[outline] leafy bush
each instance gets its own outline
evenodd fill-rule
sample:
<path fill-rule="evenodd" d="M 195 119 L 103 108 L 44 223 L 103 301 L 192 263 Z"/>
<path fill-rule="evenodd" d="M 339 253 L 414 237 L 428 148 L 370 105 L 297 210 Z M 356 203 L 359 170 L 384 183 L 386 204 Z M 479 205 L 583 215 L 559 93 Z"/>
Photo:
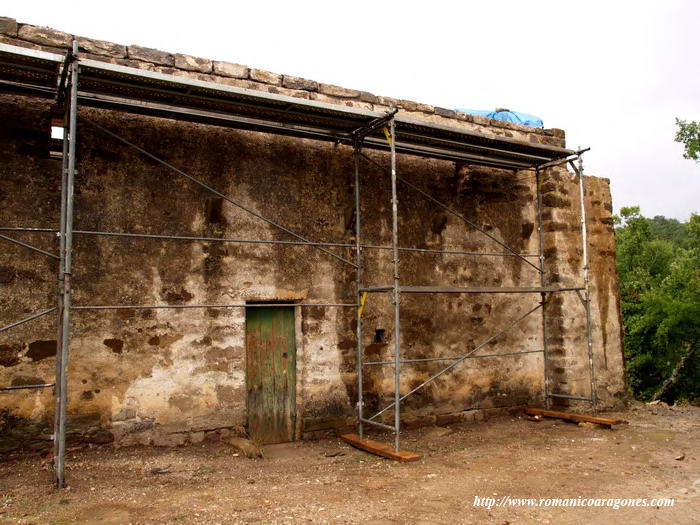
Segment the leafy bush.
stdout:
<path fill-rule="evenodd" d="M 686 400 L 697 402 L 700 398 L 700 354 L 697 350 L 700 339 L 700 215 L 694 213 L 689 222 L 685 223 L 659 216 L 650 219 L 642 216 L 638 207 L 623 208 L 616 220 L 617 263 L 620 280 L 621 303 L 625 336 L 625 354 L 629 385 L 635 397 L 646 401 L 656 395 L 669 402 Z"/>

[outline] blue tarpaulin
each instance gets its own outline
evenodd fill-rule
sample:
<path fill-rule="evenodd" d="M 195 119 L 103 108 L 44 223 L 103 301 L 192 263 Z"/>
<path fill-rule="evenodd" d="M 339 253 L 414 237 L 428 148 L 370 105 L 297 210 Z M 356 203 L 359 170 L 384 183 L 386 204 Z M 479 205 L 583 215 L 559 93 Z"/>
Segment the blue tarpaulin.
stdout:
<path fill-rule="evenodd" d="M 457 111 L 460 111 L 464 113 L 478 115 L 493 119 L 535 127 L 544 127 L 543 122 L 539 117 L 521 112 L 506 109 L 486 110 L 475 110 L 458 108 Z"/>

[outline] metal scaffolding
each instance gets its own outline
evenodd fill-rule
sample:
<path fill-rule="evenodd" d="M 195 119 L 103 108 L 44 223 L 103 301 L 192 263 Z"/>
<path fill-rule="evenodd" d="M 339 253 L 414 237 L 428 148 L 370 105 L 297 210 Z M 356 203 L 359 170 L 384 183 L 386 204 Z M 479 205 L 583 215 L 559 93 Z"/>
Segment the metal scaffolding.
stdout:
<path fill-rule="evenodd" d="M 556 397 L 597 403 L 593 354 L 589 273 L 583 172 L 581 152 L 402 118 L 395 109 L 382 113 L 261 92 L 124 67 L 79 57 L 76 41 L 65 56 L 0 44 L 0 91 L 53 99 L 63 113 L 63 146 L 59 229 L 0 226 L 0 232 L 27 232 L 59 234 L 58 255 L 0 233 L 0 239 L 59 261 L 57 305 L 0 328 L 4 331 L 58 311 L 55 383 L 5 387 L 1 390 L 54 387 L 56 403 L 54 437 L 56 486 L 65 487 L 65 455 L 72 311 L 86 310 L 227 308 L 273 307 L 277 304 L 128 305 L 72 305 L 73 237 L 77 235 L 180 241 L 309 246 L 355 269 L 355 303 L 295 303 L 297 307 L 355 308 L 356 314 L 357 417 L 359 438 L 363 437 L 365 424 L 394 432 L 394 450 L 400 451 L 401 403 L 415 392 L 469 359 L 536 354 L 543 354 L 544 398 L 547 407 Z M 316 242 L 278 223 L 77 112 L 83 106 L 332 142 L 353 147 L 355 242 L 341 243 Z M 286 233 L 295 240 L 283 241 L 79 230 L 73 228 L 75 179 L 78 161 L 76 151 L 79 122 L 138 152 L 226 202 Z M 521 253 L 397 174 L 397 153 L 514 170 L 534 170 L 539 251 L 535 254 Z M 401 351 L 401 299 L 404 294 L 444 294 L 539 294 L 539 303 L 503 328 L 459 356 L 405 359 Z M 543 170 L 569 162 L 578 178 L 581 216 L 583 263 L 583 285 L 562 288 L 547 284 L 540 184 Z M 399 272 L 399 255 L 405 252 L 518 258 L 538 272 L 541 283 L 536 287 L 463 287 L 403 285 Z M 552 294 L 574 291 L 585 309 L 591 396 L 587 397 L 551 392 L 549 371 L 547 303 Z M 399 182 L 497 244 L 504 251 L 490 252 L 427 249 L 399 246 L 398 187 Z M 362 231 L 360 168 L 363 158 L 385 169 L 363 152 L 367 149 L 388 152 L 390 164 L 392 237 L 390 246 L 363 244 Z M 364 361 L 362 314 L 369 294 L 376 293 L 390 294 L 393 309 L 394 351 L 391 360 Z M 540 309 L 542 313 L 542 348 L 502 353 L 474 354 Z M 371 415 L 365 415 L 364 386 L 364 367 L 384 365 L 393 367 L 394 384 L 393 401 Z M 365 250 L 391 250 L 393 282 L 380 286 L 364 286 Z M 446 366 L 406 393 L 401 395 L 401 370 L 405 364 L 448 361 Z M 393 425 L 378 420 L 381 415 L 393 409 Z M 354 250 L 354 260 L 331 249 Z"/>

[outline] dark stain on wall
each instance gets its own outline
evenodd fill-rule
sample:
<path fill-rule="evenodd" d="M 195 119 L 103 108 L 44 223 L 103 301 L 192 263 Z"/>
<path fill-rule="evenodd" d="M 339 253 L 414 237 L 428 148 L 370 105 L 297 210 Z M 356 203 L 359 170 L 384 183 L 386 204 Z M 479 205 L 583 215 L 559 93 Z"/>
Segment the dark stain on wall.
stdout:
<path fill-rule="evenodd" d="M 185 289 L 181 287 L 178 289 L 163 289 L 161 293 L 165 300 L 169 304 L 184 304 L 191 300 L 195 296 Z"/>
<path fill-rule="evenodd" d="M 222 212 L 224 202 L 222 198 L 218 197 L 211 197 L 205 200 L 205 209 L 206 219 L 208 223 L 215 224 L 219 224 L 226 223 Z"/>
<path fill-rule="evenodd" d="M 19 386 L 36 385 L 48 383 L 39 377 L 18 375 L 12 378 L 11 385 L 14 386 Z"/>
<path fill-rule="evenodd" d="M 23 349 L 22 345 L 18 344 L 2 344 L 0 347 L 0 366 L 9 367 L 16 365 L 20 362 L 20 355 Z"/>
<path fill-rule="evenodd" d="M 55 357 L 57 349 L 57 340 L 39 340 L 29 343 L 26 355 L 28 357 L 34 361 L 39 361 L 51 357 Z"/>
<path fill-rule="evenodd" d="M 5 266 L 0 266 L 0 284 L 9 284 L 13 282 L 16 276 L 15 269 L 11 267 Z"/>
<path fill-rule="evenodd" d="M 124 341 L 120 339 L 112 338 L 108 338 L 102 342 L 116 354 L 121 354 L 124 346 Z"/>

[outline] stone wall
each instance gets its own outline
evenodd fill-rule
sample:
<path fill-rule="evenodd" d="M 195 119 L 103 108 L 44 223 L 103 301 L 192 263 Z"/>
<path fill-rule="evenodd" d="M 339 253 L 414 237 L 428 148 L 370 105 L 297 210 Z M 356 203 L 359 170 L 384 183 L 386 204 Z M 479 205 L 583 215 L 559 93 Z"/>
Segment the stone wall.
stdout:
<path fill-rule="evenodd" d="M 170 445 L 245 432 L 244 310 L 75 311 L 69 375 L 69 436 L 73 440 Z M 311 247 L 162 241 L 75 236 L 74 304 L 214 304 L 264 300 L 348 303 L 354 302 L 355 269 Z M 350 148 L 324 143 L 81 108 L 81 113 L 285 226 L 314 240 L 345 243 L 354 238 L 352 157 Z M 201 190 L 190 182 L 83 124 L 79 127 L 75 229 L 279 240 L 290 240 L 286 234 Z M 414 116 L 491 133 L 563 146 L 563 133 L 503 123 L 230 64 L 80 38 L 82 52 L 129 65 L 373 109 L 397 105 Z M 355 319 L 353 309 L 309 308 L 297 312 L 297 437 L 307 437 L 352 424 L 355 412 Z M 536 253 L 534 173 L 457 166 L 449 162 L 398 156 L 398 172 L 517 250 Z M 60 165 L 48 158 L 50 106 L 44 101 L 10 95 L 0 96 L 0 225 L 54 227 L 58 224 Z M 470 360 L 406 401 L 405 424 L 463 421 L 542 400 L 542 354 Z M 406 358 L 459 355 L 487 338 L 536 304 L 538 295 L 404 296 L 402 345 Z M 615 406 L 625 392 L 609 181 L 587 176 L 586 206 L 589 214 L 595 355 L 602 405 Z M 552 285 L 581 283 L 581 242 L 576 178 L 561 167 L 545 172 L 543 184 L 547 272 Z M 538 274 L 520 259 L 407 253 L 400 258 L 402 282 L 417 285 L 539 285 Z M 3 244 L 0 261 L 0 322 L 2 326 L 55 304 L 57 267 L 53 261 L 14 245 Z M 500 251 L 494 243 L 403 186 L 399 187 L 400 245 L 447 250 Z M 554 296 L 548 307 L 554 390 L 589 395 L 584 310 L 573 292 Z M 56 347 L 55 314 L 0 334 L 0 386 L 52 382 Z M 53 418 L 53 398 L 50 390 L 0 393 L 0 450 L 48 444 Z M 371 152 L 375 163 L 362 162 L 363 242 L 387 246 L 391 239 L 390 185 L 386 153 Z M 365 311 L 365 342 L 367 359 L 389 359 L 393 345 L 392 310 L 386 295 L 372 295 Z M 0 19 L 1 41 L 56 51 L 70 44 L 71 35 Z M 489 353 L 541 348 L 541 316 L 535 315 L 482 351 Z M 375 409 L 392 400 L 393 374 L 389 367 L 367 369 L 366 402 Z M 391 251 L 369 249 L 365 254 L 367 283 L 378 285 L 391 283 Z M 437 363 L 406 366 L 401 387 L 404 393 L 441 368 Z M 12 234 L 48 250 L 56 251 L 57 238 L 46 234 Z M 385 341 L 374 340 L 379 329 L 387 331 Z M 352 250 L 337 253 L 352 258 Z"/>

